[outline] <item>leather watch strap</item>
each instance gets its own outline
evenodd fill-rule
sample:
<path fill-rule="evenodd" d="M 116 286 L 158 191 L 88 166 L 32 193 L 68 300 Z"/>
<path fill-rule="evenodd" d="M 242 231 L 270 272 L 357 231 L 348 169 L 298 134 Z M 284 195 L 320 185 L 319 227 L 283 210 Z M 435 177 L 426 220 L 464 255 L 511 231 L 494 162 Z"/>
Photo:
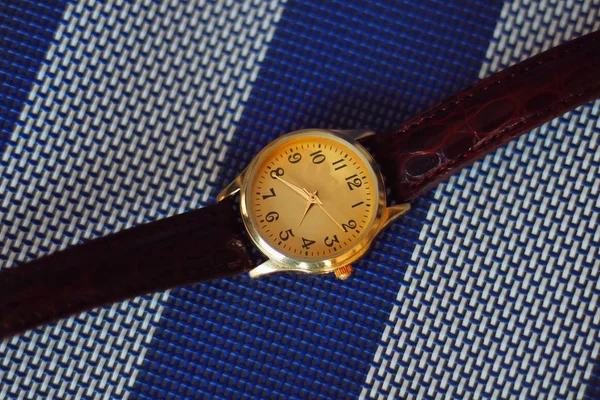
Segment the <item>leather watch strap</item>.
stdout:
<path fill-rule="evenodd" d="M 240 226 L 236 220 L 231 199 L 221 203 L 132 228 L 67 249 L 20 266 L 0 271 L 0 338 L 15 334 L 45 323 L 105 304 L 148 293 L 197 282 L 239 274 L 247 271 L 252 267 Z"/>
<path fill-rule="evenodd" d="M 410 202 L 441 181 L 519 135 L 524 133 L 574 108 L 600 96 L 600 31 L 579 38 L 547 51 L 493 75 L 450 98 L 432 107 L 394 129 L 374 135 L 366 140 L 387 179 L 394 199 L 399 203 Z"/>

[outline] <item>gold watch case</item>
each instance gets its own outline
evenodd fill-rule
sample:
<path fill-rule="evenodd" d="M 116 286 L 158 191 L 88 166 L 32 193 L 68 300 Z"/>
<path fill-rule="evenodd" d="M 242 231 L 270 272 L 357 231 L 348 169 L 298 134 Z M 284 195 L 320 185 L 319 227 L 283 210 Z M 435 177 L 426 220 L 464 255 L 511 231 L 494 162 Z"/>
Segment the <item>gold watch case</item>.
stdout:
<path fill-rule="evenodd" d="M 350 264 L 362 257 L 369 249 L 374 239 L 389 223 L 410 210 L 410 204 L 403 204 L 391 206 L 386 206 L 386 192 L 382 175 L 372 157 L 368 152 L 357 140 L 372 135 L 373 131 L 365 130 L 351 130 L 345 131 L 314 129 L 307 129 L 289 133 L 277 138 L 259 152 L 247 167 L 224 189 L 218 194 L 217 201 L 221 201 L 240 192 L 240 211 L 243 222 L 252 241 L 268 260 L 251 270 L 249 275 L 254 278 L 281 272 L 298 272 L 317 275 L 333 272 L 339 279 L 347 279 L 351 271 Z M 372 171 L 376 179 L 378 199 L 373 222 L 360 240 L 343 253 L 331 258 L 315 261 L 308 261 L 298 260 L 284 255 L 265 241 L 260 235 L 255 220 L 250 216 L 248 208 L 248 188 L 254 177 L 257 167 L 265 156 L 274 148 L 285 142 L 302 136 L 334 138 L 342 141 L 362 157 Z"/>

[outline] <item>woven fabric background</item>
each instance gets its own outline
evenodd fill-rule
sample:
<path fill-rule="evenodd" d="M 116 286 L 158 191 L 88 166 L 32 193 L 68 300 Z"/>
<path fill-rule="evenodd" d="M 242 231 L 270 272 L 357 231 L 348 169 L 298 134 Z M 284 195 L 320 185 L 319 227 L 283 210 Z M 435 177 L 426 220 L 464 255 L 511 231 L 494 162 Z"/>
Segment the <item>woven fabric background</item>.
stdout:
<path fill-rule="evenodd" d="M 600 102 L 594 102 L 557 119 L 488 156 L 418 201 L 411 212 L 382 234 L 349 282 L 337 282 L 333 277 L 277 276 L 255 281 L 244 276 L 157 293 L 98 309 L 0 342 L 0 398 L 286 398 L 600 398 L 600 231 L 597 226 L 600 210 Z M 403 1 L 169 0 L 83 0 L 64 2 L 21 0 L 0 2 L 0 268 L 18 268 L 18 263 L 115 231 L 212 203 L 218 193 L 267 142 L 286 132 L 308 127 L 385 129 L 485 76 L 571 38 L 600 29 L 600 1 L 451 0 Z"/>

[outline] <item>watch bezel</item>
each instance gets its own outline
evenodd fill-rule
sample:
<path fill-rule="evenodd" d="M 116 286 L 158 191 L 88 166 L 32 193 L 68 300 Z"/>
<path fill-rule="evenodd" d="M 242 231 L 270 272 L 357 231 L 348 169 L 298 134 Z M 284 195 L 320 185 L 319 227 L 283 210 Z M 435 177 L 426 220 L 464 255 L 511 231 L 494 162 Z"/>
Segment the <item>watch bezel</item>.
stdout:
<path fill-rule="evenodd" d="M 240 210 L 243 223 L 253 244 L 282 271 L 296 271 L 311 274 L 324 274 L 354 262 L 365 254 L 385 223 L 386 209 L 386 194 L 382 175 L 373 158 L 366 149 L 355 140 L 342 132 L 320 129 L 306 129 L 295 131 L 281 136 L 270 143 L 259 152 L 240 176 Z M 249 204 L 249 191 L 258 167 L 271 151 L 288 141 L 306 137 L 314 137 L 316 136 L 341 141 L 354 150 L 363 159 L 373 176 L 377 194 L 377 202 L 372 222 L 359 241 L 342 253 L 322 260 L 311 261 L 296 259 L 281 253 L 262 238 L 255 220 L 250 213 Z"/>

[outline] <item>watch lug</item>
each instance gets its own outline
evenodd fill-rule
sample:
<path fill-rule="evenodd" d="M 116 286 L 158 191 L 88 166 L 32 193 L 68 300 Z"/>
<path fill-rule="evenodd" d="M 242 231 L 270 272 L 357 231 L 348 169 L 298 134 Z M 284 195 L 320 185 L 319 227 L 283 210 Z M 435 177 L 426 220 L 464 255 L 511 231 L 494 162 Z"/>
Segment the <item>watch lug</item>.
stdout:
<path fill-rule="evenodd" d="M 278 272 L 280 270 L 277 264 L 273 263 L 272 260 L 268 260 L 249 271 L 249 276 L 254 279 L 258 278 Z"/>
<path fill-rule="evenodd" d="M 277 263 L 277 262 L 270 259 L 255 267 L 249 271 L 249 276 L 254 279 L 277 273 L 301 273 L 311 275 L 321 275 L 330 272 L 336 272 L 330 268 L 324 269 L 308 270 L 299 265 Z M 347 279 L 351 273 L 351 267 L 348 266 L 349 270 L 343 270 L 347 273 L 342 277 L 339 279 Z"/>
<path fill-rule="evenodd" d="M 240 191 L 242 184 L 246 174 L 247 169 L 244 169 L 235 179 L 218 194 L 217 198 L 217 202 L 220 202 L 226 198 L 230 197 L 234 195 Z"/>
<path fill-rule="evenodd" d="M 249 276 L 252 278 L 261 278 L 261 277 L 277 273 L 286 272 L 297 272 L 310 273 L 310 272 L 291 266 L 279 264 L 270 259 L 255 267 L 249 271 Z"/>
<path fill-rule="evenodd" d="M 411 205 L 408 203 L 403 203 L 405 204 L 400 204 L 387 207 L 384 213 L 383 218 L 383 223 L 381 227 L 381 230 L 385 228 L 389 224 L 401 216 L 407 213 L 411 209 Z"/>
<path fill-rule="evenodd" d="M 363 139 L 370 136 L 375 135 L 375 131 L 368 129 L 357 129 L 353 130 L 335 130 L 333 131 L 344 135 L 352 139 L 357 140 Z"/>

